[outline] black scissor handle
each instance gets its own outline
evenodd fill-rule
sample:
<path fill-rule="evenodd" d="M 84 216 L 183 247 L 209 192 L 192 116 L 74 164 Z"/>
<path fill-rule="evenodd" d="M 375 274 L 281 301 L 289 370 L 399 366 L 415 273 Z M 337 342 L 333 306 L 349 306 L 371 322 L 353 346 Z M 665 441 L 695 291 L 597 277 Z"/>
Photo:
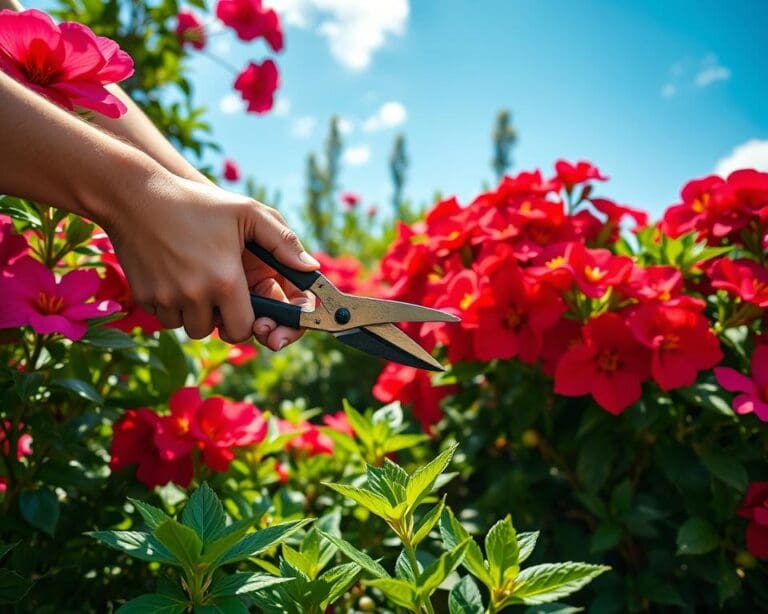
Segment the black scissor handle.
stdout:
<path fill-rule="evenodd" d="M 299 306 L 273 299 L 251 294 L 250 298 L 254 313 L 256 318 L 267 317 L 273 320 L 279 325 L 285 326 L 296 329 L 301 328 L 300 319 L 302 310 Z"/>
<path fill-rule="evenodd" d="M 321 274 L 316 271 L 305 272 L 293 269 L 281 263 L 268 251 L 252 241 L 247 241 L 245 247 L 270 267 L 274 269 L 298 288 L 303 291 L 309 289 Z"/>

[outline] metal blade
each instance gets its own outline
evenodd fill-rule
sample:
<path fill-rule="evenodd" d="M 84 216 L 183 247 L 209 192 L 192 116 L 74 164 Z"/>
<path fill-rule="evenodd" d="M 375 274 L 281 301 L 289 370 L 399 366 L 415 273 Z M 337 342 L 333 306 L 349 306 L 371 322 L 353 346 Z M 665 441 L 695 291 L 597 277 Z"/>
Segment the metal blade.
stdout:
<path fill-rule="evenodd" d="M 337 339 L 350 346 L 376 356 L 408 366 L 434 371 L 443 371 L 444 369 L 437 361 L 416 342 L 392 324 L 379 324 L 335 333 Z"/>

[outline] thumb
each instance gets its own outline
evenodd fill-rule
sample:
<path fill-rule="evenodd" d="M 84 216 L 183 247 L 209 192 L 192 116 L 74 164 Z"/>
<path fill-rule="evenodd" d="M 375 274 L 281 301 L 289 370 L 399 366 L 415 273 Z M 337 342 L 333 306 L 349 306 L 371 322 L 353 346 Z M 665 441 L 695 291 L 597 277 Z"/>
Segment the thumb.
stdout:
<path fill-rule="evenodd" d="M 277 211 L 256 202 L 245 225 L 245 240 L 251 240 L 270 252 L 281 263 L 297 270 L 310 271 L 319 268 L 320 263 L 306 251 L 298 237 L 287 225 L 285 221 Z"/>

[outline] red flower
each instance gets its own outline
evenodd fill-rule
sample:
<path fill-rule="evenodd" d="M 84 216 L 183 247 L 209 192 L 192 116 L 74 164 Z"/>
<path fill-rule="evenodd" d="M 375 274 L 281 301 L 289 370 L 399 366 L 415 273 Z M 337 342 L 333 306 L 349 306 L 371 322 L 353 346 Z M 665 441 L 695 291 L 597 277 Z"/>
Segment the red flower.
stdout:
<path fill-rule="evenodd" d="M 264 9 L 260 0 L 219 0 L 216 6 L 216 16 L 225 24 L 233 28 L 240 39 L 246 41 L 250 41 L 258 37 L 263 37 L 275 52 L 279 52 L 283 47 L 283 35 L 277 13 L 271 9 Z"/>
<path fill-rule="evenodd" d="M 269 59 L 260 64 L 256 64 L 252 62 L 238 75 L 233 87 L 240 92 L 242 97 L 248 104 L 247 112 L 265 113 L 272 108 L 274 101 L 274 93 L 278 87 L 279 77 L 277 68 L 273 60 Z"/>
<path fill-rule="evenodd" d="M 361 285 L 359 278 L 362 272 L 362 267 L 359 261 L 351 256 L 332 257 L 322 252 L 315 252 L 314 255 L 321 265 L 321 269 L 323 273 L 340 291 L 348 293 L 355 293 L 359 292 Z"/>
<path fill-rule="evenodd" d="M 639 267 L 634 267 L 626 284 L 622 286 L 621 290 L 623 294 L 641 301 L 656 301 L 667 302 L 681 295 L 683 291 L 683 280 L 682 273 L 674 266 L 654 265 L 645 268 Z"/>
<path fill-rule="evenodd" d="M 768 270 L 753 260 L 745 259 L 732 260 L 727 258 L 721 258 L 710 267 L 708 274 L 712 281 L 712 287 L 723 289 L 747 302 L 763 308 L 768 307 Z"/>
<path fill-rule="evenodd" d="M 699 371 L 712 368 L 722 360 L 723 355 L 717 337 L 710 331 L 708 319 L 700 313 L 705 307 L 703 302 L 684 296 L 673 304 L 655 303 L 645 303 L 635 308 L 628 318 L 628 324 L 636 339 L 652 351 L 651 371 L 653 378 L 663 390 L 668 391 L 672 389 L 694 385 Z"/>
<path fill-rule="evenodd" d="M 737 513 L 750 521 L 746 530 L 746 541 L 747 549 L 755 556 L 762 559 L 768 559 L 768 482 L 754 482 L 749 485 L 748 490 Z"/>
<path fill-rule="evenodd" d="M 0 69 L 19 82 L 44 96 L 54 103 L 68 110 L 78 107 L 89 109 L 113 118 L 121 117 L 127 110 L 125 104 L 106 89 L 105 85 L 121 81 L 133 73 L 133 63 L 129 55 L 120 49 L 116 43 L 108 38 L 96 36 L 88 27 L 68 21 L 57 26 L 49 16 L 39 10 L 31 9 L 21 12 L 6 10 L 0 11 Z"/>
<path fill-rule="evenodd" d="M 28 433 L 22 433 L 17 437 L 16 446 L 16 459 L 19 460 L 26 456 L 32 454 L 32 448 L 31 446 L 33 441 L 32 436 Z M 7 420 L 4 423 L 4 429 L 0 429 L 0 450 L 4 456 L 9 456 L 10 448 L 9 442 L 6 438 L 6 432 L 10 432 L 12 425 L 11 421 Z M 23 424 L 19 422 L 18 429 L 20 430 L 24 428 Z"/>
<path fill-rule="evenodd" d="M 543 331 L 554 326 L 566 309 L 562 300 L 552 289 L 529 277 L 510 259 L 499 260 L 494 271 L 489 271 L 489 279 L 479 300 L 476 313 L 477 329 L 474 336 L 475 355 L 481 360 L 508 359 L 515 357 L 528 364 L 534 363 L 541 352 Z"/>
<path fill-rule="evenodd" d="M 353 209 L 360 203 L 361 199 L 359 195 L 349 192 L 341 194 L 340 199 L 345 205 L 349 209 Z"/>
<path fill-rule="evenodd" d="M 754 413 L 761 421 L 768 422 L 768 345 L 761 345 L 754 350 L 751 357 L 751 378 L 744 375 L 734 369 L 727 367 L 720 367 L 713 370 L 720 385 L 727 390 L 741 393 L 734 398 L 732 404 L 734 411 L 739 414 Z"/>
<path fill-rule="evenodd" d="M 633 268 L 633 262 L 631 258 L 623 256 L 614 256 L 608 249 L 587 249 L 582 243 L 572 242 L 567 244 L 555 245 L 545 250 L 537 260 L 540 265 L 531 269 L 531 273 L 545 280 L 560 289 L 568 289 L 574 281 L 581 292 L 591 298 L 601 298 L 610 287 L 622 284 L 629 279 Z"/>
<path fill-rule="evenodd" d="M 256 358 L 258 351 L 256 347 L 250 344 L 244 343 L 231 346 L 227 358 L 227 362 L 234 366 L 240 366 L 245 364 Z"/>
<path fill-rule="evenodd" d="M 603 198 L 594 198 L 590 201 L 598 211 L 606 216 L 605 224 L 612 226 L 614 229 L 618 228 L 622 220 L 626 217 L 631 218 L 635 223 L 634 231 L 636 231 L 646 227 L 648 223 L 648 213 L 628 206 L 618 204 L 611 200 Z"/>
<path fill-rule="evenodd" d="M 333 440 L 315 425 L 305 420 L 298 423 L 298 424 L 283 420 L 278 422 L 278 427 L 281 432 L 285 433 L 298 431 L 298 434 L 289 441 L 288 446 L 289 448 L 310 456 L 325 455 L 329 455 L 333 454 Z"/>
<path fill-rule="evenodd" d="M 216 395 L 203 400 L 198 389 L 193 387 L 185 387 L 175 392 L 169 400 L 170 416 L 164 417 L 154 438 L 165 460 L 172 460 L 191 453 L 192 449 L 196 447 L 202 450 L 203 462 L 215 471 L 226 471 L 230 462 L 234 457 L 233 447 L 244 447 L 260 441 L 266 436 L 267 424 L 258 409 L 250 403 L 230 401 Z"/>
<path fill-rule="evenodd" d="M 188 44 L 192 45 L 195 49 L 202 50 L 206 44 L 206 34 L 204 25 L 197 15 L 191 11 L 187 10 L 180 10 L 177 16 L 177 20 L 176 33 L 180 44 L 184 46 Z"/>
<path fill-rule="evenodd" d="M 227 181 L 234 182 L 238 181 L 240 178 L 240 170 L 238 166 L 233 159 L 225 159 L 223 169 L 222 175 Z"/>
<path fill-rule="evenodd" d="M 437 424 L 442 417 L 442 412 L 439 407 L 440 400 L 458 390 L 456 385 L 433 386 L 429 377 L 425 371 L 411 367 L 390 363 L 385 368 L 380 375 L 372 391 L 374 396 L 383 403 L 389 403 L 397 400 L 404 404 L 411 404 L 414 416 L 418 419 L 424 431 L 430 431 L 433 425 Z"/>
<path fill-rule="evenodd" d="M 582 329 L 582 340 L 565 352 L 558 363 L 555 375 L 555 392 L 567 396 L 578 396 L 591 393 L 598 404 L 615 416 L 640 399 L 642 393 L 641 384 L 648 377 L 648 351 L 637 342 L 621 317 L 615 313 L 606 313 L 590 320 Z"/>
<path fill-rule="evenodd" d="M 193 478 L 193 463 L 191 455 L 182 455 L 169 460 L 163 456 L 155 442 L 155 436 L 162 418 L 148 408 L 129 410 L 113 427 L 113 436 L 110 452 L 111 457 L 110 466 L 113 471 L 121 470 L 131 465 L 137 465 L 136 478 L 150 488 L 172 482 L 182 487 L 187 487 Z"/>
<path fill-rule="evenodd" d="M 597 167 L 586 161 L 579 161 L 574 165 L 564 160 L 560 160 L 555 163 L 555 168 L 558 180 L 568 192 L 571 192 L 574 186 L 592 180 L 605 181 L 609 178 L 602 175 Z"/>

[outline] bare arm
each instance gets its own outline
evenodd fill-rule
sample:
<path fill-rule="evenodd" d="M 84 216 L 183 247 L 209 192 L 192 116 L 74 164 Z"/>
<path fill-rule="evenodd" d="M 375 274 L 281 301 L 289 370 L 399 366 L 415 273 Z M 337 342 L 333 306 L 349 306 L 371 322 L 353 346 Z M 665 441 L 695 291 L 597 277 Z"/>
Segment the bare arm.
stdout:
<path fill-rule="evenodd" d="M 0 72 L 0 134 L 4 135 L 0 153 L 0 192 L 39 201 L 88 217 L 101 225 L 110 237 L 138 303 L 154 308 L 162 324 L 172 329 L 183 325 L 191 337 L 200 338 L 209 334 L 215 325 L 214 314 L 218 309 L 224 325 L 219 328 L 223 339 L 239 343 L 255 333 L 259 340 L 275 350 L 296 339 L 300 332 L 273 325 L 264 331 L 262 318 L 255 323 L 249 297 L 249 287 L 255 287 L 259 293 L 283 300 L 307 301 L 296 289 L 282 288 L 273 270 L 257 265 L 244 268 L 242 257 L 245 240 L 253 240 L 273 252 L 280 261 L 299 270 L 310 270 L 318 267 L 276 211 L 242 195 L 230 193 L 211 184 L 184 179 L 172 173 L 147 154 L 64 111 Z"/>
<path fill-rule="evenodd" d="M 169 171 L 181 177 L 200 182 L 208 182 L 207 178 L 189 163 L 168 141 L 141 110 L 118 85 L 110 85 L 106 88 L 124 103 L 128 109 L 127 113 L 119 119 L 114 119 L 98 114 L 94 117 L 93 122 L 117 136 L 130 142 L 153 158 Z M 0 0 L 0 10 L 5 9 L 20 11 L 24 8 L 17 0 Z"/>

